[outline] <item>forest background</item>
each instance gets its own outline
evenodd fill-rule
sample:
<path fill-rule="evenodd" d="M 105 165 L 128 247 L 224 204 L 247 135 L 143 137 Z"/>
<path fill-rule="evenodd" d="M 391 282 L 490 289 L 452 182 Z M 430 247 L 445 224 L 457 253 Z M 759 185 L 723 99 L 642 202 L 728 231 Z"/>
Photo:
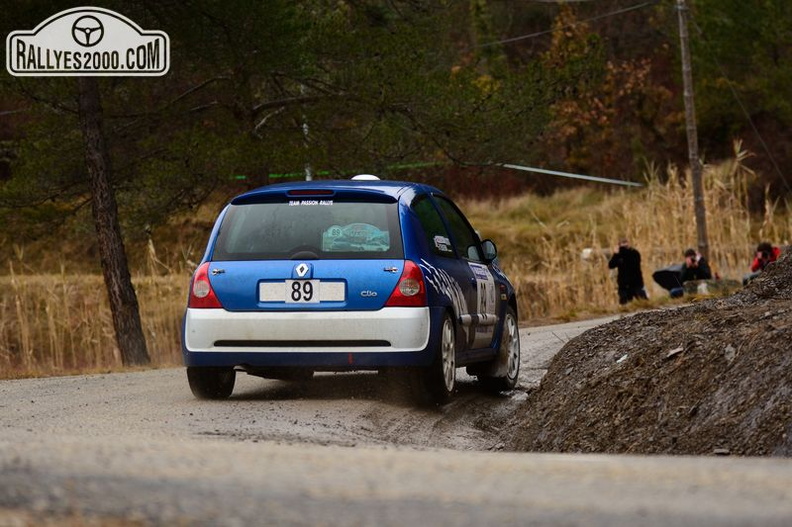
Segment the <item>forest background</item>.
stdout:
<path fill-rule="evenodd" d="M 614 279 L 604 263 L 618 237 L 628 235 L 643 254 L 646 283 L 653 269 L 681 260 L 681 252 L 696 241 L 692 196 L 685 169 L 687 158 L 676 0 L 600 0 L 569 2 L 518 0 L 308 0 L 148 2 L 140 1 L 94 3 L 124 14 L 144 28 L 166 31 L 171 41 L 171 69 L 163 78 L 99 78 L 98 90 L 113 191 L 130 270 L 140 304 L 142 334 L 154 364 L 179 363 L 179 325 L 190 273 L 200 258 L 214 216 L 229 196 L 274 181 L 349 176 L 357 172 L 435 184 L 458 198 L 480 232 L 498 242 L 504 267 L 520 289 L 522 321 L 618 310 Z M 80 116 L 81 89 L 75 78 L 21 78 L 0 74 L 0 336 L 0 368 L 5 376 L 114 367 L 128 362 L 119 346 L 103 281 Z M 699 142 L 703 160 L 712 260 L 720 275 L 740 280 L 760 239 L 787 244 L 791 226 L 787 205 L 792 154 L 792 6 L 784 0 L 688 0 Z M 53 1 L 3 2 L 2 33 L 29 28 L 73 4 Z M 641 183 L 643 188 L 625 189 L 506 169 L 504 162 Z M 650 286 L 651 304 L 666 301 L 662 292 Z"/>

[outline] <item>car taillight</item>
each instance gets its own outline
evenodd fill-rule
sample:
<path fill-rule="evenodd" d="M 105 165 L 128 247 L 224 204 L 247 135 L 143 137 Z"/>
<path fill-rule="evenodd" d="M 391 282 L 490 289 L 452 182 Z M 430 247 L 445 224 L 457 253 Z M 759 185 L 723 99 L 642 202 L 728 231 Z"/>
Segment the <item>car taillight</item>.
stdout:
<path fill-rule="evenodd" d="M 422 307 L 427 305 L 426 290 L 424 279 L 419 267 L 412 261 L 406 259 L 404 269 L 398 283 L 394 289 L 385 305 L 388 307 Z"/>
<path fill-rule="evenodd" d="M 222 304 L 220 303 L 213 290 L 208 277 L 209 262 L 205 262 L 195 271 L 191 285 L 188 303 L 188 307 L 193 308 L 222 308 Z"/>

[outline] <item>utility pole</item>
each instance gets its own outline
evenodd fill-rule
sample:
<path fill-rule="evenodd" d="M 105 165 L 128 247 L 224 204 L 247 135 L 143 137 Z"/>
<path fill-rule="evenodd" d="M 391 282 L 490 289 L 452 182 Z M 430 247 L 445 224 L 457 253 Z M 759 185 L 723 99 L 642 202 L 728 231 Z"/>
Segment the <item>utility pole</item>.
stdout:
<path fill-rule="evenodd" d="M 306 161 L 304 166 L 305 180 L 308 181 L 313 181 L 313 176 L 312 167 L 310 161 L 310 152 L 309 131 L 310 131 L 307 119 L 303 110 L 302 117 L 302 125 L 301 125 L 303 136 L 303 141 L 306 154 Z M 301 83 L 300 88 L 301 96 L 305 96 L 305 85 Z"/>
<path fill-rule="evenodd" d="M 702 167 L 698 154 L 698 146 L 691 62 L 689 47 L 688 24 L 688 8 L 685 0 L 676 0 L 679 22 L 679 28 L 681 48 L 685 114 L 688 147 L 694 197 L 694 207 L 697 230 L 697 238 L 698 250 L 705 258 L 709 258 L 709 250 L 704 193 L 702 179 Z"/>

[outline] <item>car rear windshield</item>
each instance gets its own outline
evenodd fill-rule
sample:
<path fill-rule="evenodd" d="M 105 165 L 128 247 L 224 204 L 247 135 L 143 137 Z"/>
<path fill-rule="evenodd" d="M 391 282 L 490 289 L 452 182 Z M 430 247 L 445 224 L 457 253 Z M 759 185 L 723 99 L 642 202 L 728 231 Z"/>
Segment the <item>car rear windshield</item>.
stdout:
<path fill-rule="evenodd" d="M 231 205 L 222 223 L 213 254 L 213 260 L 263 260 L 286 259 L 383 259 L 404 258 L 396 203 L 342 202 L 331 200 L 298 200 L 285 203 L 260 203 Z"/>

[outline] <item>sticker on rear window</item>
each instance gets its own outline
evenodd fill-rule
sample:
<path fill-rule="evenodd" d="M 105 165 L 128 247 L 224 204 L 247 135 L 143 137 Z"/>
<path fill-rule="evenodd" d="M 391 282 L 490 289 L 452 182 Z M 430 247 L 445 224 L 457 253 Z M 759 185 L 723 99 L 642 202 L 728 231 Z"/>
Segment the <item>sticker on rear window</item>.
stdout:
<path fill-rule="evenodd" d="M 374 252 L 387 251 L 390 246 L 390 237 L 388 231 L 384 231 L 373 225 L 365 223 L 353 223 L 345 226 L 331 225 L 322 235 L 322 250 L 328 252 L 338 251 L 343 252 L 349 251 Z"/>
<path fill-rule="evenodd" d="M 334 204 L 333 200 L 289 200 L 289 206 L 331 206 Z"/>
<path fill-rule="evenodd" d="M 436 235 L 433 240 L 435 245 L 437 249 L 443 252 L 451 252 L 450 241 L 446 236 Z"/>

